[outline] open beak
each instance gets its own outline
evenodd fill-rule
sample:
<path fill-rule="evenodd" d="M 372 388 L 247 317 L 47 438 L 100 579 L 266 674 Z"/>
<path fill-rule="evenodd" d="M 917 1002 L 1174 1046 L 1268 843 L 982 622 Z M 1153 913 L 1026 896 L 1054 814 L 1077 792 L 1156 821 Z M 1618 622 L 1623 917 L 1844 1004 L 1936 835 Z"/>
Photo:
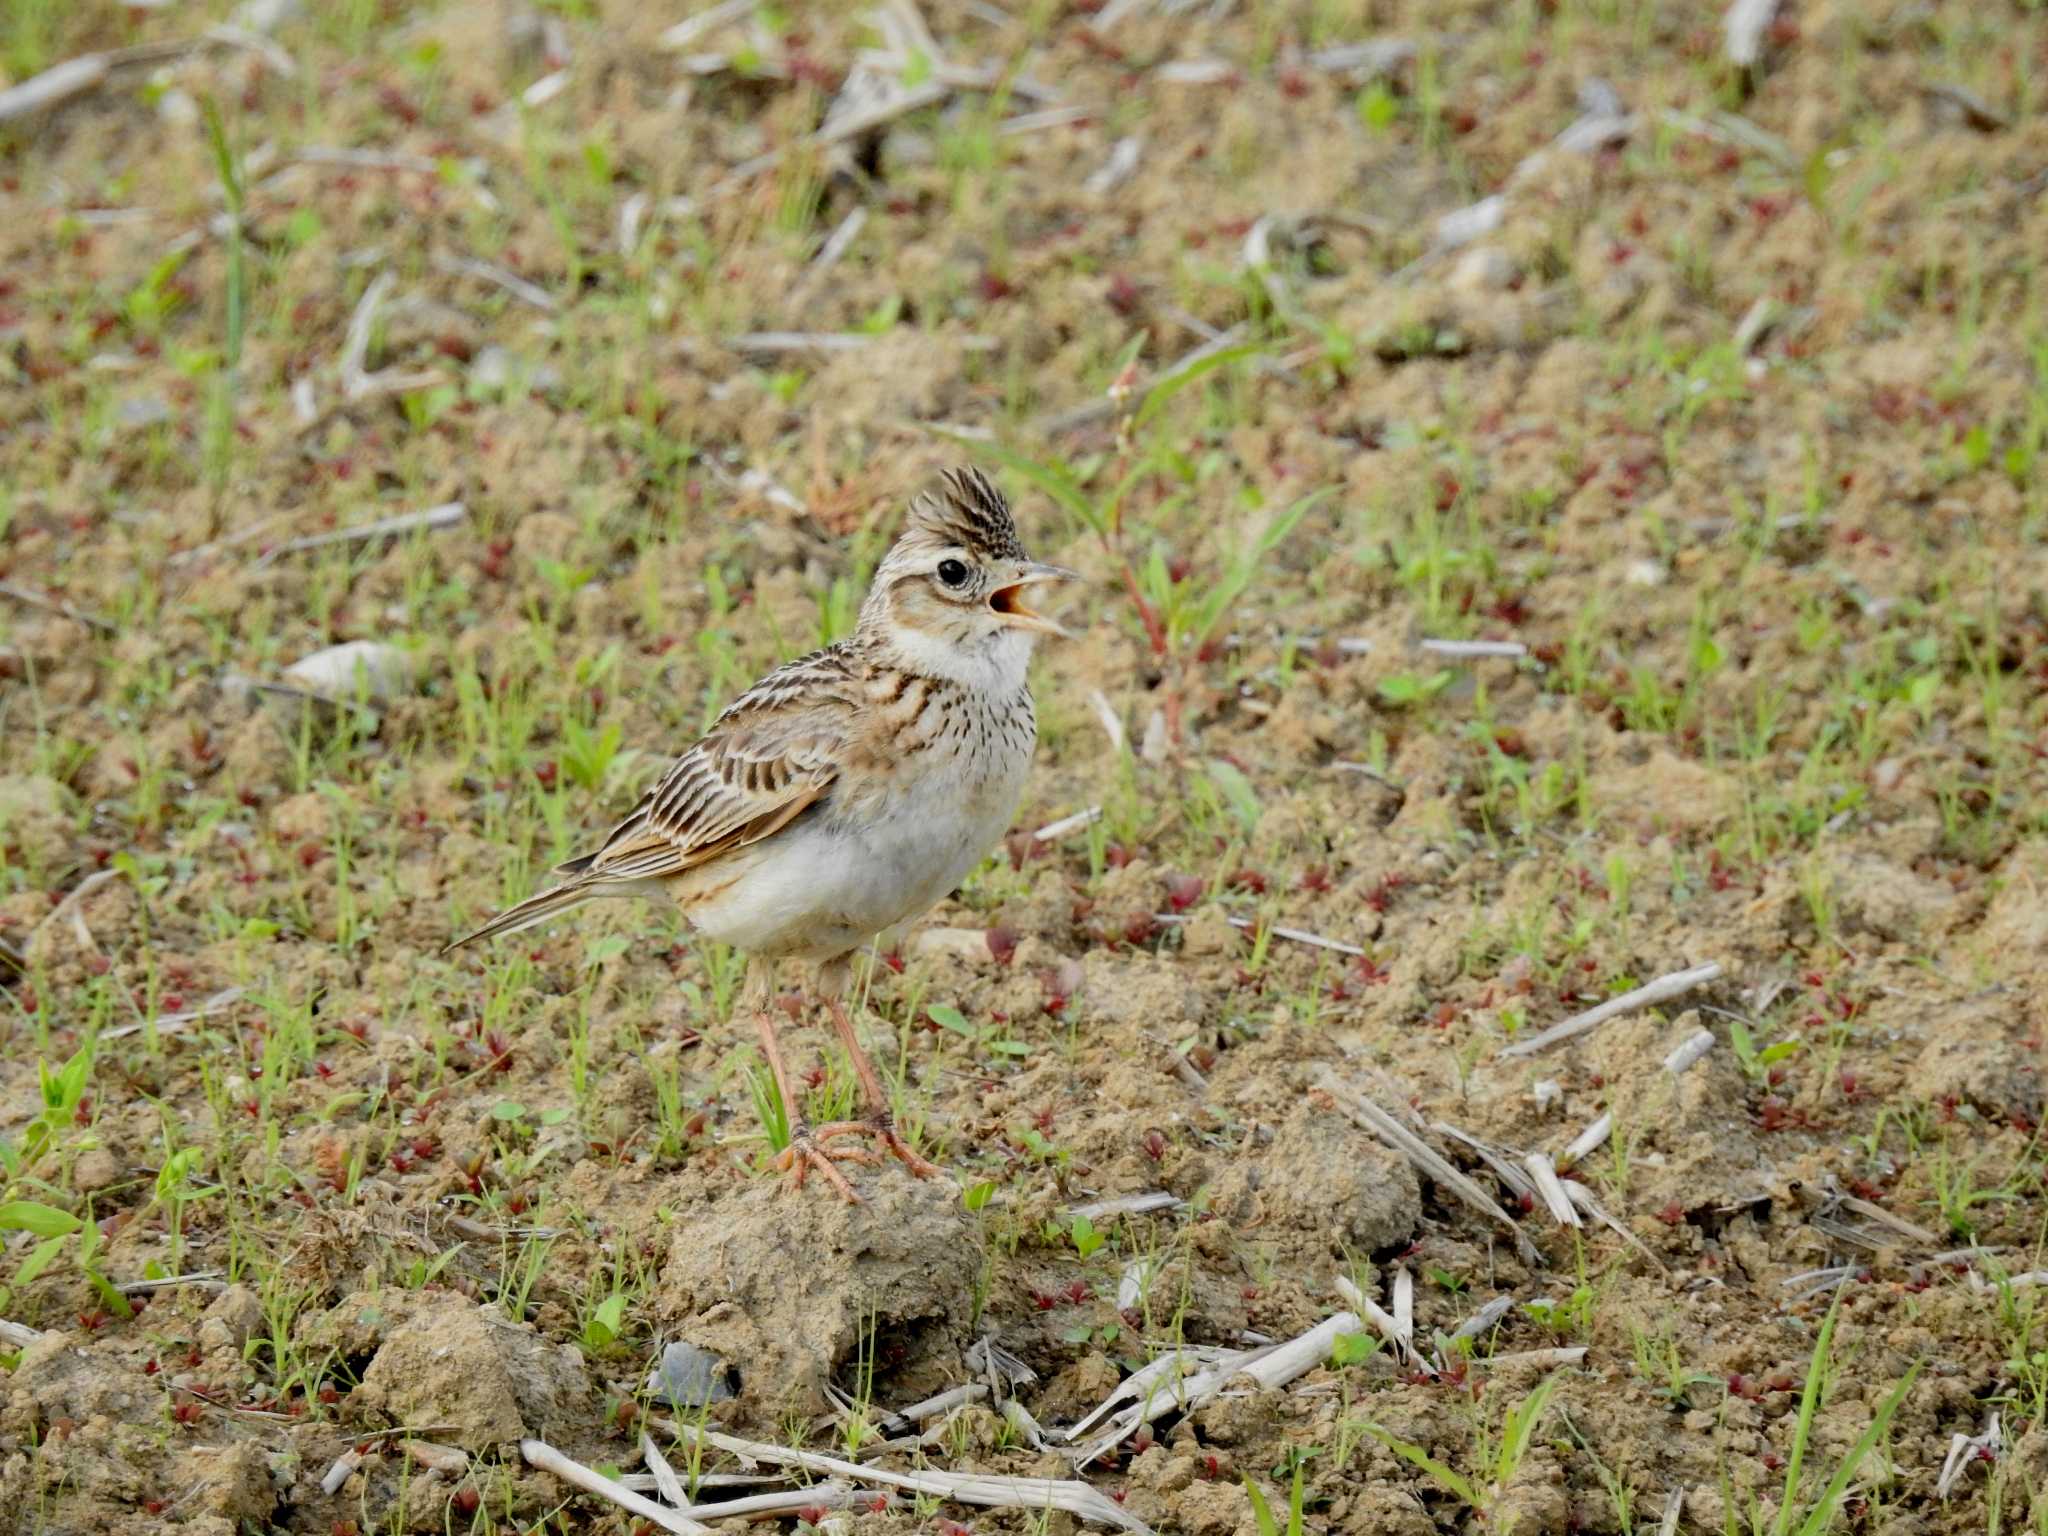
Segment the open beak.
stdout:
<path fill-rule="evenodd" d="M 1059 637 L 1070 637 L 1071 632 L 1052 619 L 1034 610 L 1026 599 L 1031 588 L 1051 583 L 1080 580 L 1078 573 L 1056 566 L 1033 562 L 1020 562 L 1008 582 L 994 589 L 989 596 L 990 607 L 1010 626 Z"/>

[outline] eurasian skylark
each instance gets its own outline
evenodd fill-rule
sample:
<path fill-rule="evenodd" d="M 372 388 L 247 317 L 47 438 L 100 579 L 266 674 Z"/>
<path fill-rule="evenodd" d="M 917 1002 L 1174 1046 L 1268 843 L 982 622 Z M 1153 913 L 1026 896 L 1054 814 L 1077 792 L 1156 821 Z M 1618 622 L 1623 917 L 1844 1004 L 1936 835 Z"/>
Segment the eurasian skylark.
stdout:
<path fill-rule="evenodd" d="M 724 710 L 708 733 L 678 759 L 596 852 L 558 866 L 562 882 L 519 903 L 448 948 L 534 925 L 595 897 L 642 896 L 673 900 L 695 930 L 747 953 L 745 992 L 793 1137 L 777 1163 L 800 1186 L 814 1167 L 851 1201 L 858 1198 L 833 1161 L 875 1162 L 873 1154 L 838 1138 L 866 1133 L 920 1176 L 936 1171 L 897 1134 L 884 1090 L 842 1003 L 854 954 L 878 935 L 918 915 L 959 884 L 1008 828 L 1035 748 L 1036 720 L 1026 675 L 1035 635 L 1065 632 L 1026 603 L 1030 589 L 1074 574 L 1028 559 L 1003 496 L 975 469 L 952 469 L 912 502 L 904 530 L 879 566 L 851 637 L 774 669 Z M 789 958 L 814 964 L 817 990 L 859 1078 L 869 1118 L 807 1128 L 789 1082 L 770 1008 L 776 963 Z"/>

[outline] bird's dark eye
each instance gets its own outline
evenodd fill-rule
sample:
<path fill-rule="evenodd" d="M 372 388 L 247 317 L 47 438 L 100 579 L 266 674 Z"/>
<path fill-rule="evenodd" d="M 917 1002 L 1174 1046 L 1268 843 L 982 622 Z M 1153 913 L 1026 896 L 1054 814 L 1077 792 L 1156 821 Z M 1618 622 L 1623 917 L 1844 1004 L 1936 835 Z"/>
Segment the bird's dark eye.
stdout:
<path fill-rule="evenodd" d="M 968 581 L 969 571 L 965 563 L 957 559 L 950 558 L 940 562 L 936 569 L 936 573 L 942 583 L 951 588 L 960 588 Z"/>

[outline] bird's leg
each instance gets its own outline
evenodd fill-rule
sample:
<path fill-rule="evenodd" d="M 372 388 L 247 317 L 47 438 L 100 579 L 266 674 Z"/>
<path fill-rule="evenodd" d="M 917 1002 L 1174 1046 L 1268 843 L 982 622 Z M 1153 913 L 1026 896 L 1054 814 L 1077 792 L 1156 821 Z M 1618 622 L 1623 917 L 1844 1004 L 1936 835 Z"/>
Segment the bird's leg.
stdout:
<path fill-rule="evenodd" d="M 812 1137 L 809 1127 L 804 1124 L 782 1055 L 766 984 L 757 985 L 754 975 L 749 975 L 748 992 L 762 1046 L 784 1111 L 791 1138 L 773 1165 L 776 1170 L 789 1173 L 793 1187 L 801 1189 L 810 1170 L 817 1169 L 849 1203 L 860 1204 L 861 1200 L 834 1164 L 835 1160 L 874 1163 L 873 1157 L 857 1148 L 827 1149 Z M 764 969 L 764 974 L 772 978 L 772 970 Z"/>
<path fill-rule="evenodd" d="M 854 1027 L 839 997 L 840 987 L 830 984 L 831 972 L 821 982 L 822 999 L 858 1076 L 869 1113 L 864 1120 L 832 1123 L 818 1128 L 814 1136 L 821 1144 L 842 1136 L 863 1135 L 873 1136 L 885 1150 L 902 1162 L 916 1177 L 923 1178 L 938 1172 L 938 1167 L 919 1155 L 896 1131 L 887 1095 L 873 1066 L 862 1049 Z"/>

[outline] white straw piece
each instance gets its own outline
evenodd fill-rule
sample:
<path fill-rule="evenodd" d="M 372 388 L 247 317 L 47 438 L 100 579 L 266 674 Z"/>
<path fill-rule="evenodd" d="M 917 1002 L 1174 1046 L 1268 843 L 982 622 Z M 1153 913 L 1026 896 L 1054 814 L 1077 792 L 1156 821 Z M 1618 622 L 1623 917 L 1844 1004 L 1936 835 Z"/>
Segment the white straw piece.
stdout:
<path fill-rule="evenodd" d="M 1126 734 L 1121 720 L 1101 689 L 1090 690 L 1089 704 L 1110 742 L 1113 755 L 1121 756 L 1126 746 Z"/>
<path fill-rule="evenodd" d="M 1321 1085 L 1357 1123 L 1373 1132 L 1441 1186 L 1460 1196 L 1473 1208 L 1510 1234 L 1524 1262 L 1541 1263 L 1541 1255 L 1509 1214 L 1475 1182 L 1373 1100 L 1344 1085 L 1327 1071 L 1321 1079 Z"/>
<path fill-rule="evenodd" d="M 1588 1351 L 1585 1346 L 1551 1348 L 1517 1352 L 1487 1357 L 1474 1357 L 1472 1364 L 1492 1368 L 1522 1366 L 1534 1366 L 1542 1368 L 1576 1365 L 1583 1361 Z"/>
<path fill-rule="evenodd" d="M 1561 1166 L 1569 1168 L 1600 1148 L 1610 1137 L 1613 1127 L 1613 1115 L 1611 1111 L 1604 1113 L 1584 1129 L 1565 1149 L 1558 1161 Z"/>
<path fill-rule="evenodd" d="M 351 1446 L 339 1456 L 323 1476 L 320 1485 L 324 1494 L 331 1496 L 336 1493 L 361 1464 L 364 1458 L 362 1452 Z"/>
<path fill-rule="evenodd" d="M 344 543 L 364 542 L 386 537 L 393 537 L 421 529 L 438 531 L 456 526 L 466 519 L 468 512 L 465 502 L 450 501 L 416 512 L 400 514 L 367 523 L 305 536 L 289 541 L 269 553 L 268 559 Z"/>
<path fill-rule="evenodd" d="M 1040 827 L 1032 834 L 1034 842 L 1052 842 L 1091 825 L 1103 816 L 1103 806 L 1097 805 Z"/>
<path fill-rule="evenodd" d="M 1665 1267 L 1661 1260 L 1628 1228 L 1603 1207 L 1584 1184 L 1576 1180 L 1561 1180 L 1561 1184 L 1573 1204 L 1580 1213 L 1600 1223 L 1621 1238 L 1661 1272 Z"/>
<path fill-rule="evenodd" d="M 112 60 L 105 53 L 91 53 L 69 59 L 0 92 L 0 122 L 6 122 L 51 107 L 73 96 L 95 88 L 106 79 Z"/>
<path fill-rule="evenodd" d="M 1141 1536 L 1153 1536 L 1151 1528 L 1089 1484 L 1070 1480 L 931 1472 L 906 1473 L 767 1443 L 747 1441 L 693 1425 L 649 1416 L 650 1426 L 678 1438 L 762 1461 L 832 1474 L 855 1482 L 876 1484 L 987 1507 L 1032 1510 L 1058 1509 L 1084 1520 L 1114 1526 Z"/>
<path fill-rule="evenodd" d="M 710 1536 L 710 1528 L 654 1501 L 574 1460 L 545 1442 L 530 1438 L 519 1441 L 521 1457 L 530 1465 L 550 1473 L 577 1488 L 625 1508 L 677 1536 Z"/>
<path fill-rule="evenodd" d="M 1245 1353 L 1204 1347 L 1185 1347 L 1164 1353 L 1124 1379 L 1101 1404 L 1064 1431 L 1055 1431 L 1057 1437 L 1071 1441 L 1086 1433 L 1120 1404 L 1143 1398 L 1168 1380 L 1194 1376 L 1226 1357 Z"/>
<path fill-rule="evenodd" d="M 972 1382 L 951 1388 L 894 1412 L 894 1416 L 913 1423 L 922 1423 L 964 1405 L 988 1397 L 990 1389 L 982 1383 Z"/>
<path fill-rule="evenodd" d="M 1508 641 L 1459 641 L 1440 639 L 1423 639 L 1417 647 L 1423 652 L 1455 659 L 1519 658 L 1528 655 L 1528 647 L 1525 643 Z"/>
<path fill-rule="evenodd" d="M 701 38 L 719 27 L 745 19 L 757 9 L 762 0 L 722 0 L 710 7 L 671 26 L 657 38 L 655 45 L 667 51 L 686 51 Z"/>
<path fill-rule="evenodd" d="M 1142 1256 L 1133 1259 L 1126 1264 L 1120 1275 L 1116 1300 L 1119 1312 L 1128 1311 L 1138 1306 L 1143 1299 L 1152 1279 L 1153 1261 Z"/>
<path fill-rule="evenodd" d="M 679 1508 L 688 1508 L 689 1501 L 680 1479 L 650 1436 L 643 1430 L 639 1438 L 642 1457 L 663 1499 Z"/>
<path fill-rule="evenodd" d="M 123 1038 L 153 1028 L 160 1032 L 174 1032 L 191 1023 L 230 1010 L 243 994 L 244 988 L 230 987 L 213 994 L 193 1009 L 159 1016 L 154 1021 L 124 1024 L 101 1032 L 99 1039 L 106 1040 Z"/>
<path fill-rule="evenodd" d="M 1507 1046 L 1498 1055 L 1504 1059 L 1531 1055 L 1561 1041 L 1593 1029 L 1616 1017 L 1678 997 L 1721 976 L 1724 968 L 1717 962 L 1708 963 L 1666 975 L 1643 986 L 1558 1023 L 1534 1036 Z"/>
<path fill-rule="evenodd" d="M 1446 1342 L 1453 1343 L 1476 1337 L 1490 1329 L 1513 1309 L 1515 1299 L 1510 1295 L 1503 1295 L 1492 1299 L 1471 1316 L 1462 1321 L 1454 1331 L 1447 1336 Z"/>
<path fill-rule="evenodd" d="M 1706 1056 L 1712 1049 L 1715 1042 L 1712 1032 L 1703 1028 L 1689 1037 L 1667 1055 L 1664 1062 L 1665 1069 L 1675 1075 L 1682 1074 Z"/>
<path fill-rule="evenodd" d="M 843 1482 L 833 1481 L 809 1486 L 747 1496 L 717 1503 L 692 1506 L 690 1512 L 693 1518 L 714 1521 L 738 1518 L 749 1519 L 795 1512 L 810 1508 L 837 1510 L 878 1500 L 893 1504 L 892 1496 L 869 1490 L 861 1490 Z"/>
<path fill-rule="evenodd" d="M 1149 1191 L 1107 1198 L 1069 1208 L 1068 1215 L 1086 1217 L 1092 1221 L 1115 1216 L 1148 1214 L 1154 1211 L 1178 1207 L 1183 1203 L 1180 1198 L 1166 1191 Z"/>
<path fill-rule="evenodd" d="M 1723 17 L 1724 51 L 1728 62 L 1740 69 L 1751 69 L 1761 57 L 1763 37 L 1777 11 L 1779 0 L 1733 0 Z"/>
<path fill-rule="evenodd" d="M 1524 1157 L 1523 1166 L 1528 1170 L 1539 1197 L 1552 1216 L 1563 1227 L 1576 1228 L 1581 1225 L 1578 1213 L 1559 1179 L 1554 1165 L 1548 1155 L 1541 1152 L 1531 1152 Z"/>

